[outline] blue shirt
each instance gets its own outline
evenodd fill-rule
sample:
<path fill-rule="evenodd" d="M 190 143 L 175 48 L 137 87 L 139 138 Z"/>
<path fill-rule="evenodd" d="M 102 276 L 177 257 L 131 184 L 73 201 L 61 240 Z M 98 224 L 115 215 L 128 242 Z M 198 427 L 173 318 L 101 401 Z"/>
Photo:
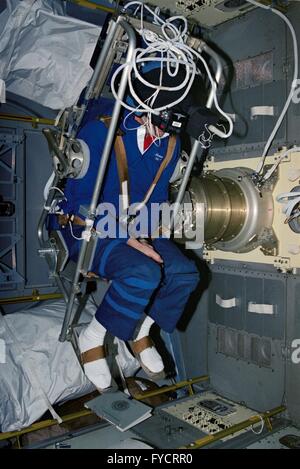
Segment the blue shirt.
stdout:
<path fill-rule="evenodd" d="M 124 131 L 123 140 L 125 146 L 128 165 L 130 204 L 141 202 L 144 198 L 167 152 L 169 137 L 165 137 L 155 142 L 142 154 L 137 143 L 137 130 L 127 130 L 121 129 Z M 94 120 L 85 125 L 79 132 L 78 137 L 86 142 L 90 150 L 90 164 L 86 175 L 81 179 L 68 179 L 65 188 L 65 196 L 67 200 L 59 205 L 65 213 L 79 214 L 80 205 L 89 206 L 92 196 L 101 157 L 107 133 L 107 127 L 99 120 Z M 120 185 L 114 148 L 108 163 L 99 201 L 113 204 L 118 214 L 119 206 Z M 171 160 L 163 172 L 147 204 L 148 209 L 151 203 L 161 203 L 168 201 L 168 192 L 169 180 L 173 173 L 180 154 L 180 142 L 177 137 L 175 149 Z M 136 121 L 131 117 L 127 119 L 126 126 L 133 128 L 138 126 Z"/>

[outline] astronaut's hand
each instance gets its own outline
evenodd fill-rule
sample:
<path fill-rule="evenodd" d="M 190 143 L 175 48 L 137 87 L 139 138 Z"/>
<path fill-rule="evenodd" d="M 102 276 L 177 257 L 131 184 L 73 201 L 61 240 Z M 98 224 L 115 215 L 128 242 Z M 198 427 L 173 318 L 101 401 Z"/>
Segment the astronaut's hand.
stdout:
<path fill-rule="evenodd" d="M 154 250 L 153 246 L 147 243 L 147 242 L 144 238 L 142 243 L 138 240 L 133 238 L 129 238 L 126 244 L 135 249 L 136 249 L 152 259 L 156 262 L 162 265 L 163 261 L 163 260 L 159 254 Z"/>

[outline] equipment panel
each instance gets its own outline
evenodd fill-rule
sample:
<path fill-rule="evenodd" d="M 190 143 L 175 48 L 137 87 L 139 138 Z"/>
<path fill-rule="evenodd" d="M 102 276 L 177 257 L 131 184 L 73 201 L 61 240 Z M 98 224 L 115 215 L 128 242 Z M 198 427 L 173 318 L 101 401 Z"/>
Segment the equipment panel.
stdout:
<path fill-rule="evenodd" d="M 139 436 L 159 448 L 178 448 L 192 443 L 208 435 L 214 435 L 221 431 L 226 430 L 235 425 L 244 421 L 257 414 L 255 411 L 225 398 L 213 392 L 205 391 L 205 392 L 168 404 L 163 407 L 155 409 L 153 417 L 142 423 L 134 427 L 133 431 Z M 246 432 L 248 430 L 242 430 L 231 435 L 222 438 L 221 441 L 225 441 Z"/>

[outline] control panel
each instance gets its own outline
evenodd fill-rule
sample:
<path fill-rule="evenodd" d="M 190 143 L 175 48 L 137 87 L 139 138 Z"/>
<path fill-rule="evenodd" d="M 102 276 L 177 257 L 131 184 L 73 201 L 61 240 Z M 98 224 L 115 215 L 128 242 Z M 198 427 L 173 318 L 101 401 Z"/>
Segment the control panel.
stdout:
<path fill-rule="evenodd" d="M 165 404 L 159 407 L 155 408 L 153 416 L 149 419 L 134 427 L 132 431 L 145 441 L 150 442 L 154 447 L 167 449 L 172 448 L 178 448 L 187 445 L 208 435 L 216 434 L 221 431 L 230 428 L 239 423 L 244 421 L 258 413 L 238 403 L 233 402 L 215 393 L 206 390 L 205 392 Z M 241 434 L 249 430 L 249 428 L 225 437 L 220 441 L 225 441 Z"/>
<path fill-rule="evenodd" d="M 211 392 L 206 392 L 186 399 L 181 402 L 175 403 L 165 408 L 163 411 L 197 428 L 207 434 L 214 434 L 218 432 L 229 428 L 247 419 L 256 414 L 256 412 L 241 405 L 228 400 Z M 232 438 L 233 435 L 231 435 L 225 438 Z"/>

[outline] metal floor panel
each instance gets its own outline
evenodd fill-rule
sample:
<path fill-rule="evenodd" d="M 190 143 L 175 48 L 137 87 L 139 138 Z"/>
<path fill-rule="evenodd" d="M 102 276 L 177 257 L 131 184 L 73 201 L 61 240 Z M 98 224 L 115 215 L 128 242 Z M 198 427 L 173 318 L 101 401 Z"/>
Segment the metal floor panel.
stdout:
<path fill-rule="evenodd" d="M 111 449 L 109 448 L 126 449 L 141 448 L 143 445 L 132 432 L 129 431 L 121 432 L 111 425 L 107 426 L 90 431 L 84 432 L 83 434 L 53 442 L 53 443 L 44 447 L 47 449 Z"/>
<path fill-rule="evenodd" d="M 271 435 L 267 436 L 256 442 L 247 447 L 247 449 L 290 449 L 280 443 L 279 440 L 282 437 L 286 435 L 295 435 L 300 437 L 300 430 L 293 426 L 289 426 L 285 428 L 276 432 Z"/>

